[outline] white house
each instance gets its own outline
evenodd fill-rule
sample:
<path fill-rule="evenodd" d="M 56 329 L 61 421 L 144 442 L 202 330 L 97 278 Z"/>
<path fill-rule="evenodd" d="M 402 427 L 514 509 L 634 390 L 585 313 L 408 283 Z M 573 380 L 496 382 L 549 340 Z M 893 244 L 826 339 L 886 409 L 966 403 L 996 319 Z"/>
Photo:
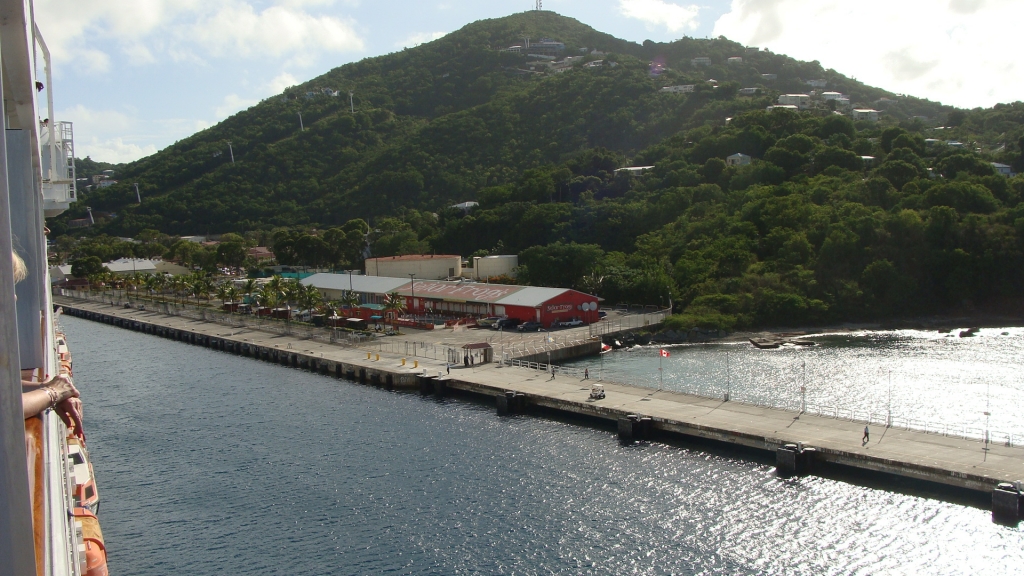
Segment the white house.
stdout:
<path fill-rule="evenodd" d="M 790 110 L 795 112 L 799 110 L 798 106 L 794 105 L 784 104 L 782 105 L 777 105 L 769 106 L 765 109 L 770 112 L 777 110 Z"/>
<path fill-rule="evenodd" d="M 730 57 L 727 59 L 727 63 L 730 64 L 742 64 L 743 62 L 743 58 L 738 56 L 734 57 Z"/>
<path fill-rule="evenodd" d="M 696 57 L 691 60 L 692 66 L 711 66 L 711 59 L 708 57 Z"/>
<path fill-rule="evenodd" d="M 765 74 L 761 74 L 762 79 L 766 81 L 776 81 L 778 77 L 777 74 L 767 73 L 763 73 Z"/>
<path fill-rule="evenodd" d="M 744 96 L 751 96 L 755 95 L 759 92 L 759 88 L 753 87 L 746 88 L 741 88 L 739 91 L 739 95 Z"/>
<path fill-rule="evenodd" d="M 1016 175 L 1012 170 L 1010 166 L 1000 163 L 992 162 L 991 164 L 998 174 L 1008 177 L 1012 177 Z"/>
<path fill-rule="evenodd" d="M 854 109 L 852 112 L 852 116 L 854 120 L 863 120 L 871 122 L 878 122 L 878 111 L 873 109 Z"/>
<path fill-rule="evenodd" d="M 847 109 L 851 107 L 851 100 L 847 97 L 842 97 L 834 99 L 838 108 L 842 108 Z"/>
<path fill-rule="evenodd" d="M 668 86 L 661 88 L 660 92 L 671 93 L 691 93 L 695 90 L 695 85 L 679 85 L 675 86 Z"/>
<path fill-rule="evenodd" d="M 655 169 L 653 165 L 651 166 L 639 166 L 619 168 L 614 171 L 616 173 L 627 173 L 633 175 L 639 175 L 649 170 Z"/>
<path fill-rule="evenodd" d="M 839 92 L 830 91 L 826 91 L 821 94 L 822 99 L 827 100 L 836 100 L 844 96 Z"/>
<path fill-rule="evenodd" d="M 797 107 L 800 109 L 805 109 L 810 107 L 811 99 L 809 95 L 805 94 L 783 94 L 778 97 L 778 104 L 783 105 L 792 105 Z"/>
<path fill-rule="evenodd" d="M 827 85 L 827 81 L 824 79 L 818 79 L 814 80 L 809 80 L 804 83 L 813 88 L 825 88 Z"/>
<path fill-rule="evenodd" d="M 727 157 L 726 160 L 727 165 L 732 166 L 741 166 L 750 164 L 752 160 L 751 156 L 741 153 L 737 153 Z"/>

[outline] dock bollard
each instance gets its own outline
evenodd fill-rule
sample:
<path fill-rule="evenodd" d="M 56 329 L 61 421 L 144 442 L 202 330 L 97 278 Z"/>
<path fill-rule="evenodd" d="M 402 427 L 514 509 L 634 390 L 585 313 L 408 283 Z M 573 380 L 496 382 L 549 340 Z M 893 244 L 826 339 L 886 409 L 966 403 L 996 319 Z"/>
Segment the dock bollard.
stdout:
<path fill-rule="evenodd" d="M 998 484 L 992 494 L 992 514 L 995 519 L 1014 522 L 1020 519 L 1021 515 L 1022 494 L 1020 490 L 1020 482 L 1016 483 L 1003 482 Z"/>
<path fill-rule="evenodd" d="M 777 473 L 784 476 L 809 474 L 813 468 L 814 460 L 818 459 L 816 448 L 806 447 L 801 443 L 799 444 L 786 444 L 777 449 L 776 454 L 776 465 Z"/>
<path fill-rule="evenodd" d="M 375 355 L 375 361 L 380 361 L 380 357 L 379 353 Z"/>
<path fill-rule="evenodd" d="M 402 358 L 401 363 L 402 366 L 405 366 L 406 364 L 406 359 L 404 358 Z"/>
<path fill-rule="evenodd" d="M 434 393 L 435 387 L 435 377 L 423 374 L 417 376 L 421 396 L 427 396 Z"/>
<path fill-rule="evenodd" d="M 418 368 L 418 360 L 414 360 L 414 368 Z"/>
<path fill-rule="evenodd" d="M 371 358 L 371 353 L 367 352 L 367 360 L 370 360 Z"/>

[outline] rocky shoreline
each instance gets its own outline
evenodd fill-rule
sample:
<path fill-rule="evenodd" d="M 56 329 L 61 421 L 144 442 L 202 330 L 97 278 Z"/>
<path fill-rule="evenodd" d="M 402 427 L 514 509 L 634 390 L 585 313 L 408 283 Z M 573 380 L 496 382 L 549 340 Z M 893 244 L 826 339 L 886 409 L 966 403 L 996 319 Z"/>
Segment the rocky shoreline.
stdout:
<path fill-rule="evenodd" d="M 1018 316 L 986 315 L 971 316 L 929 317 L 870 323 L 848 323 L 826 326 L 789 328 L 785 327 L 752 331 L 729 332 L 722 330 L 694 328 L 687 330 L 662 330 L 659 324 L 616 336 L 605 337 L 603 343 L 616 348 L 630 347 L 636 345 L 676 345 L 680 344 L 758 342 L 772 348 L 771 343 L 809 345 L 808 337 L 821 334 L 837 334 L 868 331 L 913 330 L 933 330 L 965 337 L 973 336 L 980 328 L 998 328 L 1024 325 L 1024 319 Z"/>

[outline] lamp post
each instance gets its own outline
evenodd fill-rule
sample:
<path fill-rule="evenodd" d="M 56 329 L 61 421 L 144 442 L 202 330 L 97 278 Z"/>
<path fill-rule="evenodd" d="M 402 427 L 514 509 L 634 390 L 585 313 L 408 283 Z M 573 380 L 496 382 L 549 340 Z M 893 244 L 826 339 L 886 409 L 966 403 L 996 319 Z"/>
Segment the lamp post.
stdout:
<path fill-rule="evenodd" d="M 415 311 L 416 307 L 415 296 L 415 273 L 409 273 L 411 281 L 411 306 L 413 309 L 413 318 L 415 321 Z"/>

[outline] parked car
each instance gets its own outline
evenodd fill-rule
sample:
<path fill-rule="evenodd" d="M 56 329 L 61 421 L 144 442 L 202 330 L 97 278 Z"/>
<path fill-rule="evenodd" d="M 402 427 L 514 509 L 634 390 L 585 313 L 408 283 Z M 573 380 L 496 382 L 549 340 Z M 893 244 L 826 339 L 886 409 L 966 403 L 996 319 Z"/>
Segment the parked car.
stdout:
<path fill-rule="evenodd" d="M 604 318 L 607 316 L 607 312 L 605 310 L 602 310 L 598 311 L 598 317 L 600 318 Z"/>
<path fill-rule="evenodd" d="M 540 322 L 530 321 L 519 325 L 517 328 L 518 331 L 524 331 L 522 332 L 531 331 L 540 331 L 543 327 Z"/>
<path fill-rule="evenodd" d="M 503 318 L 503 319 L 496 321 L 492 326 L 493 329 L 500 330 L 506 330 L 517 327 L 522 321 L 517 319 L 511 318 Z"/>
<path fill-rule="evenodd" d="M 573 327 L 582 325 L 583 321 L 577 318 L 574 318 L 569 320 L 560 322 L 559 325 L 565 327 Z"/>
<path fill-rule="evenodd" d="M 491 327 L 498 321 L 502 319 L 502 317 L 493 316 L 495 317 L 490 317 L 478 319 L 476 323 L 478 327 Z"/>

